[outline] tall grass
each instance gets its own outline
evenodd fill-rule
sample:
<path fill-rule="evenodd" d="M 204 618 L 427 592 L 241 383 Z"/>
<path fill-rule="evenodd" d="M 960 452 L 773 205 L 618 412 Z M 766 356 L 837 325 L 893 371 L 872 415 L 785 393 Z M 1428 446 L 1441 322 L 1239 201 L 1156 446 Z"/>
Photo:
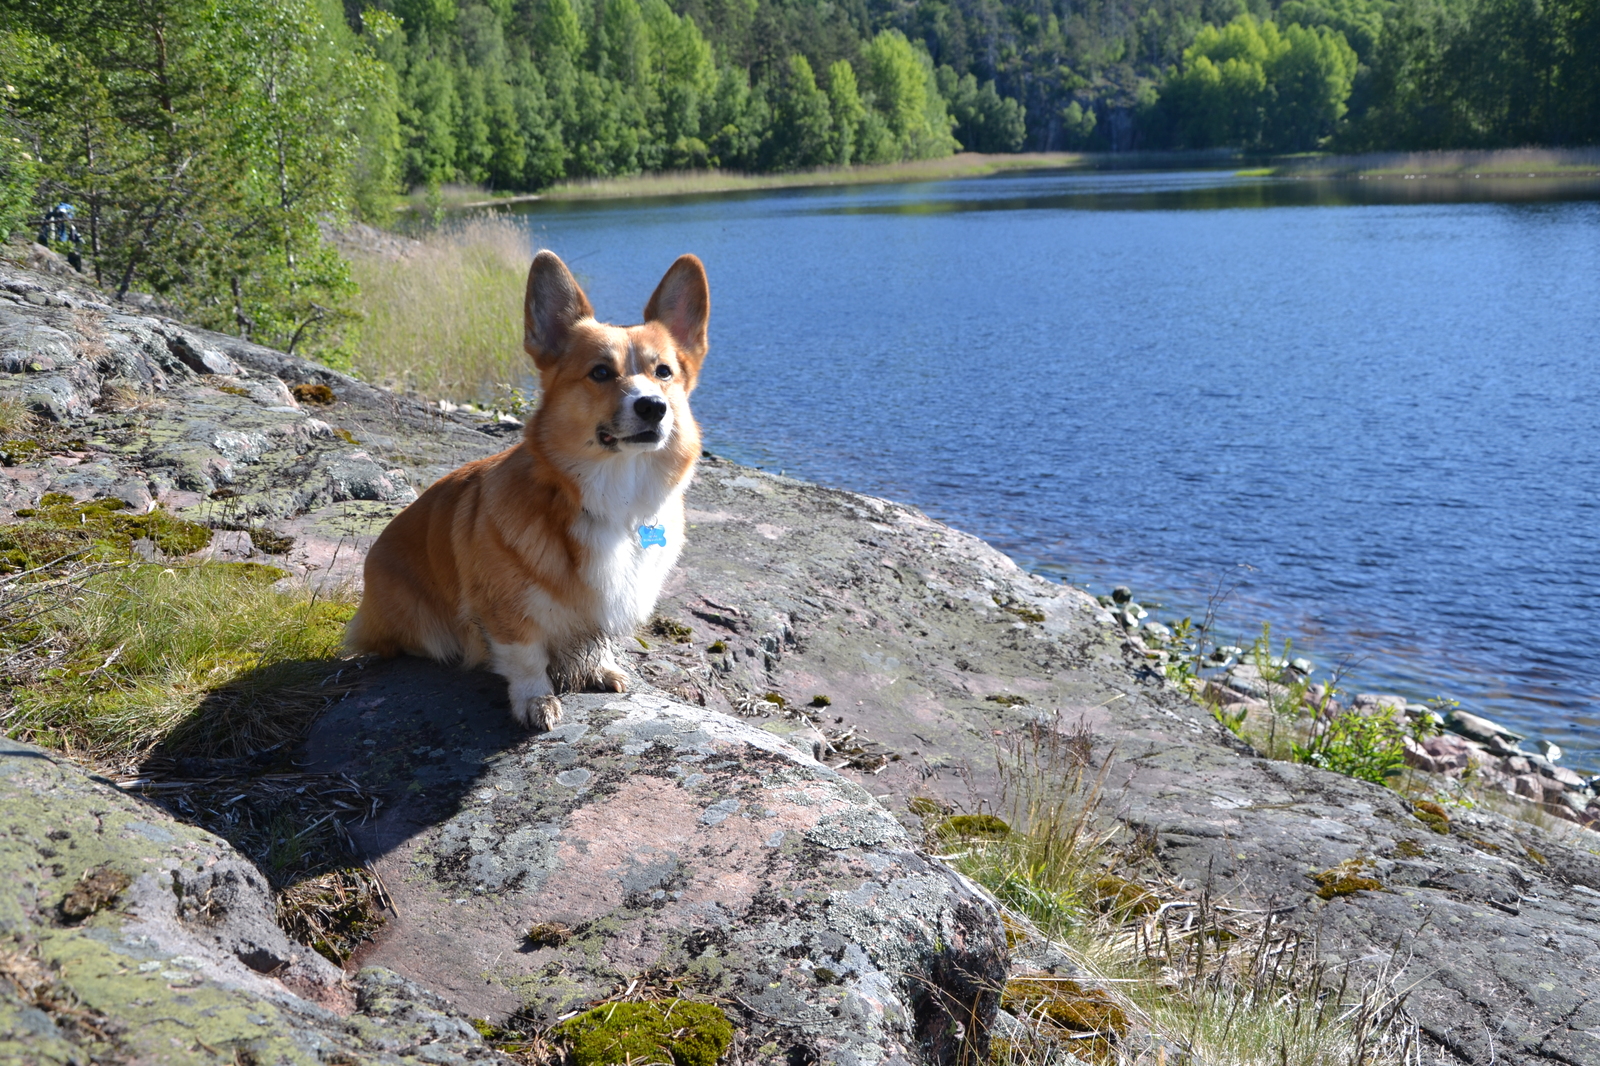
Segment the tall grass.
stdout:
<path fill-rule="evenodd" d="M 0 656 L 11 690 L 0 715 L 6 734 L 106 762 L 124 764 L 159 746 L 202 756 L 241 756 L 294 738 L 324 701 L 315 688 L 336 666 L 344 625 L 355 609 L 350 596 L 278 589 L 273 583 L 282 571 L 245 564 L 154 565 L 116 562 L 75 564 L 0 578 Z"/>
<path fill-rule="evenodd" d="M 516 386 L 530 384 L 531 366 L 521 347 L 523 290 L 532 250 L 525 230 L 505 216 L 477 216 L 428 234 L 404 254 L 352 253 L 352 273 L 361 290 L 357 305 L 365 317 L 352 367 L 361 378 L 394 390 L 458 402 L 500 401 Z"/>
<path fill-rule="evenodd" d="M 1129 836 L 1099 810 L 1110 754 L 1093 752 L 1089 733 L 1046 720 L 1002 753 L 1000 763 L 1008 825 L 980 815 L 946 819 L 929 837 L 953 864 L 993 892 L 1005 908 L 1008 934 L 1016 945 L 1045 941 L 1066 952 L 1079 974 L 1019 972 L 1008 982 L 1001 1001 L 1029 1033 L 1000 1038 L 990 1059 L 1006 1066 L 1060 1064 L 1063 1048 L 1105 1066 L 1182 1061 L 1197 1066 L 1401 1066 L 1418 1054 L 1416 1026 L 1406 1016 L 1396 974 L 1383 964 L 1363 970 L 1325 962 L 1313 938 L 1237 901 L 1215 898 L 1209 888 L 1176 883 L 1160 875 L 1145 841 Z"/>

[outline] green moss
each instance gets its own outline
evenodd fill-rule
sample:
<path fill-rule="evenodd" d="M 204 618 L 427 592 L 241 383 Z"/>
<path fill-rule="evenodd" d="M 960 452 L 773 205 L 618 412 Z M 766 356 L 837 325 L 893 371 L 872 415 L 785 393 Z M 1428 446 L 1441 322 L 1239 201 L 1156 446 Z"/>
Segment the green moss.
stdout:
<path fill-rule="evenodd" d="M 720 639 L 711 643 L 706 650 L 713 654 L 720 654 L 724 653 L 728 650 L 728 646 L 726 642 Z"/>
<path fill-rule="evenodd" d="M 11 466 L 37 458 L 43 449 L 41 444 L 37 441 L 24 439 L 6 441 L 0 444 L 0 465 Z"/>
<path fill-rule="evenodd" d="M 70 890 L 60 905 L 61 914 L 69 921 L 79 921 L 108 906 L 133 882 L 128 874 L 109 865 L 105 865 L 88 871 Z"/>
<path fill-rule="evenodd" d="M 1414 804 L 1414 815 L 1434 832 L 1446 836 L 1450 831 L 1450 818 L 1444 808 L 1436 802 L 1423 800 Z"/>
<path fill-rule="evenodd" d="M 732 1027 L 723 1011 L 713 1005 L 672 999 L 664 1002 L 616 1003 L 594 1008 L 556 1027 L 554 1034 L 568 1044 L 573 1066 L 608 1066 L 612 1064 L 673 1062 L 676 1066 L 714 1066 L 732 1040 Z"/>
<path fill-rule="evenodd" d="M 992 597 L 995 604 L 1003 610 L 1026 622 L 1039 623 L 1045 621 L 1046 616 L 1041 612 L 1024 604 L 1004 602 L 997 593 Z"/>
<path fill-rule="evenodd" d="M 572 938 L 574 932 L 567 925 L 557 922 L 540 922 L 531 926 L 524 935 L 528 945 L 535 948 L 560 946 Z"/>
<path fill-rule="evenodd" d="M 360 441 L 347 429 L 340 427 L 335 427 L 333 431 L 335 435 L 345 442 L 352 445 L 359 445 Z"/>
<path fill-rule="evenodd" d="M 924 796 L 914 796 L 907 802 L 907 809 L 913 814 L 924 819 L 948 814 L 950 810 L 948 806 L 937 800 Z"/>
<path fill-rule="evenodd" d="M 817 694 L 812 697 L 809 706 L 817 708 L 822 708 L 830 706 L 832 702 L 831 698 L 823 694 Z"/>
<path fill-rule="evenodd" d="M 1030 700 L 1024 696 L 1012 694 L 1004 693 L 1000 694 L 992 694 L 985 697 L 986 702 L 993 702 L 1005 707 L 1020 706 L 1026 706 L 1030 704 Z"/>
<path fill-rule="evenodd" d="M 1103 912 L 1115 913 L 1123 916 L 1148 914 L 1160 909 L 1160 900 L 1141 885 L 1116 875 L 1107 873 L 1100 876 L 1094 881 L 1094 892 L 1097 908 Z"/>
<path fill-rule="evenodd" d="M 1383 888 L 1380 882 L 1369 875 L 1370 859 L 1352 859 L 1327 870 L 1307 875 L 1318 887 L 1316 895 L 1325 900 L 1331 900 L 1337 897 L 1349 895 L 1359 891 L 1377 891 Z"/>
<path fill-rule="evenodd" d="M 253 584 L 270 585 L 288 576 L 287 572 L 273 566 L 248 562 L 208 563 L 221 572 L 233 575 Z"/>
<path fill-rule="evenodd" d="M 948 839 L 971 838 L 1003 839 L 1011 834 L 1010 826 L 1003 820 L 996 816 L 988 814 L 955 815 L 940 823 L 935 831 L 941 837 Z"/>
<path fill-rule="evenodd" d="M 132 541 L 146 538 L 167 556 L 185 556 L 209 546 L 213 532 L 205 526 L 179 518 L 160 508 L 144 514 L 125 514 L 128 505 L 119 498 L 103 498 L 80 503 L 65 493 L 45 493 L 36 507 L 19 509 L 16 514 L 21 521 L 0 528 L 0 558 L 10 570 L 43 565 L 69 555 L 81 555 L 104 560 L 132 560 Z"/>
<path fill-rule="evenodd" d="M 693 638 L 693 632 L 691 628 L 676 620 L 663 616 L 658 616 L 652 620 L 649 631 L 654 635 L 665 640 L 680 644 L 686 644 L 691 642 Z"/>
<path fill-rule="evenodd" d="M 333 390 L 325 384 L 311 383 L 303 383 L 292 386 L 291 392 L 296 400 L 301 403 L 309 403 L 319 405 L 330 405 L 336 402 L 337 398 Z"/>
<path fill-rule="evenodd" d="M 248 531 L 253 547 L 264 554 L 273 555 L 280 555 L 287 554 L 294 545 L 295 540 L 292 536 L 281 534 L 262 528 L 253 528 Z"/>
<path fill-rule="evenodd" d="M 1069 978 L 1039 977 L 1008 981 L 1000 999 L 1000 1005 L 1015 1015 L 1038 1019 L 1055 1030 L 1078 1033 L 1091 1032 L 1109 1044 L 1128 1033 L 1128 1013 L 1103 989 L 1089 988 Z M 1092 1041 L 1084 1050 L 1105 1053 L 1110 1047 L 1095 1047 Z M 1098 1061 L 1102 1055 L 1090 1055 Z"/>
<path fill-rule="evenodd" d="M 228 385 L 216 385 L 218 391 L 232 395 L 244 397 L 248 397 L 251 395 L 249 390 L 238 386 Z"/>
<path fill-rule="evenodd" d="M 1398 841 L 1394 848 L 1394 853 L 1403 858 L 1416 858 L 1426 853 L 1419 841 L 1410 838 Z"/>

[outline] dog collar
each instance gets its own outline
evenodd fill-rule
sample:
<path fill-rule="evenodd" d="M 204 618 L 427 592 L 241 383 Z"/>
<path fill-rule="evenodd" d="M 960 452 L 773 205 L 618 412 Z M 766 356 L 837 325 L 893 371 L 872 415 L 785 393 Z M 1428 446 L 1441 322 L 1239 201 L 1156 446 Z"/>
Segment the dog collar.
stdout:
<path fill-rule="evenodd" d="M 641 525 L 638 529 L 641 546 L 647 548 L 653 546 L 665 547 L 667 543 L 665 525 Z"/>

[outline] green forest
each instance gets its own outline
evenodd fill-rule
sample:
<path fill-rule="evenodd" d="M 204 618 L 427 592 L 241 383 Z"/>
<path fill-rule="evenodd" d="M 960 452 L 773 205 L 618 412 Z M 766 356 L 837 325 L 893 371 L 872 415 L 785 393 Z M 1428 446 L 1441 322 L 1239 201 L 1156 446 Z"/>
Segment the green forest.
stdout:
<path fill-rule="evenodd" d="M 0 51 L 0 235 L 35 228 L 49 204 L 68 202 L 102 285 L 164 294 L 202 323 L 290 347 L 335 334 L 350 283 L 344 263 L 319 239 L 319 221 L 352 217 L 388 222 L 400 193 L 461 182 L 500 191 L 535 191 L 560 181 L 703 168 L 764 172 L 933 158 L 964 150 L 990 153 L 1231 148 L 1257 153 L 1595 144 L 1600 141 L 1600 0 L 710 0 L 280 0 L 2 0 Z"/>

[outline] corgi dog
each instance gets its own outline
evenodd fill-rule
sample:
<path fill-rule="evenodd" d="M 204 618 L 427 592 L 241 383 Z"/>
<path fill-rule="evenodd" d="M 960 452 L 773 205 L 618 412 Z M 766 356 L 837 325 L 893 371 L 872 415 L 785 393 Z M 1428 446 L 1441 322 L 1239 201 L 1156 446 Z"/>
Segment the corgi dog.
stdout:
<path fill-rule="evenodd" d="M 701 437 L 688 403 L 708 348 L 709 289 L 701 260 L 683 255 L 665 273 L 644 309 L 644 324 L 624 327 L 596 322 L 591 305 L 565 264 L 552 252 L 540 251 L 528 272 L 524 309 L 524 345 L 539 371 L 542 399 L 515 447 L 464 466 L 437 481 L 389 523 L 365 559 L 363 599 L 345 634 L 348 650 L 389 656 L 404 653 L 472 667 L 485 666 L 508 680 L 512 716 L 524 726 L 544 732 L 561 720 L 560 690 L 624 691 L 627 682 L 611 652 L 610 639 L 626 637 L 649 616 L 684 543 L 684 494 L 701 451 Z"/>

